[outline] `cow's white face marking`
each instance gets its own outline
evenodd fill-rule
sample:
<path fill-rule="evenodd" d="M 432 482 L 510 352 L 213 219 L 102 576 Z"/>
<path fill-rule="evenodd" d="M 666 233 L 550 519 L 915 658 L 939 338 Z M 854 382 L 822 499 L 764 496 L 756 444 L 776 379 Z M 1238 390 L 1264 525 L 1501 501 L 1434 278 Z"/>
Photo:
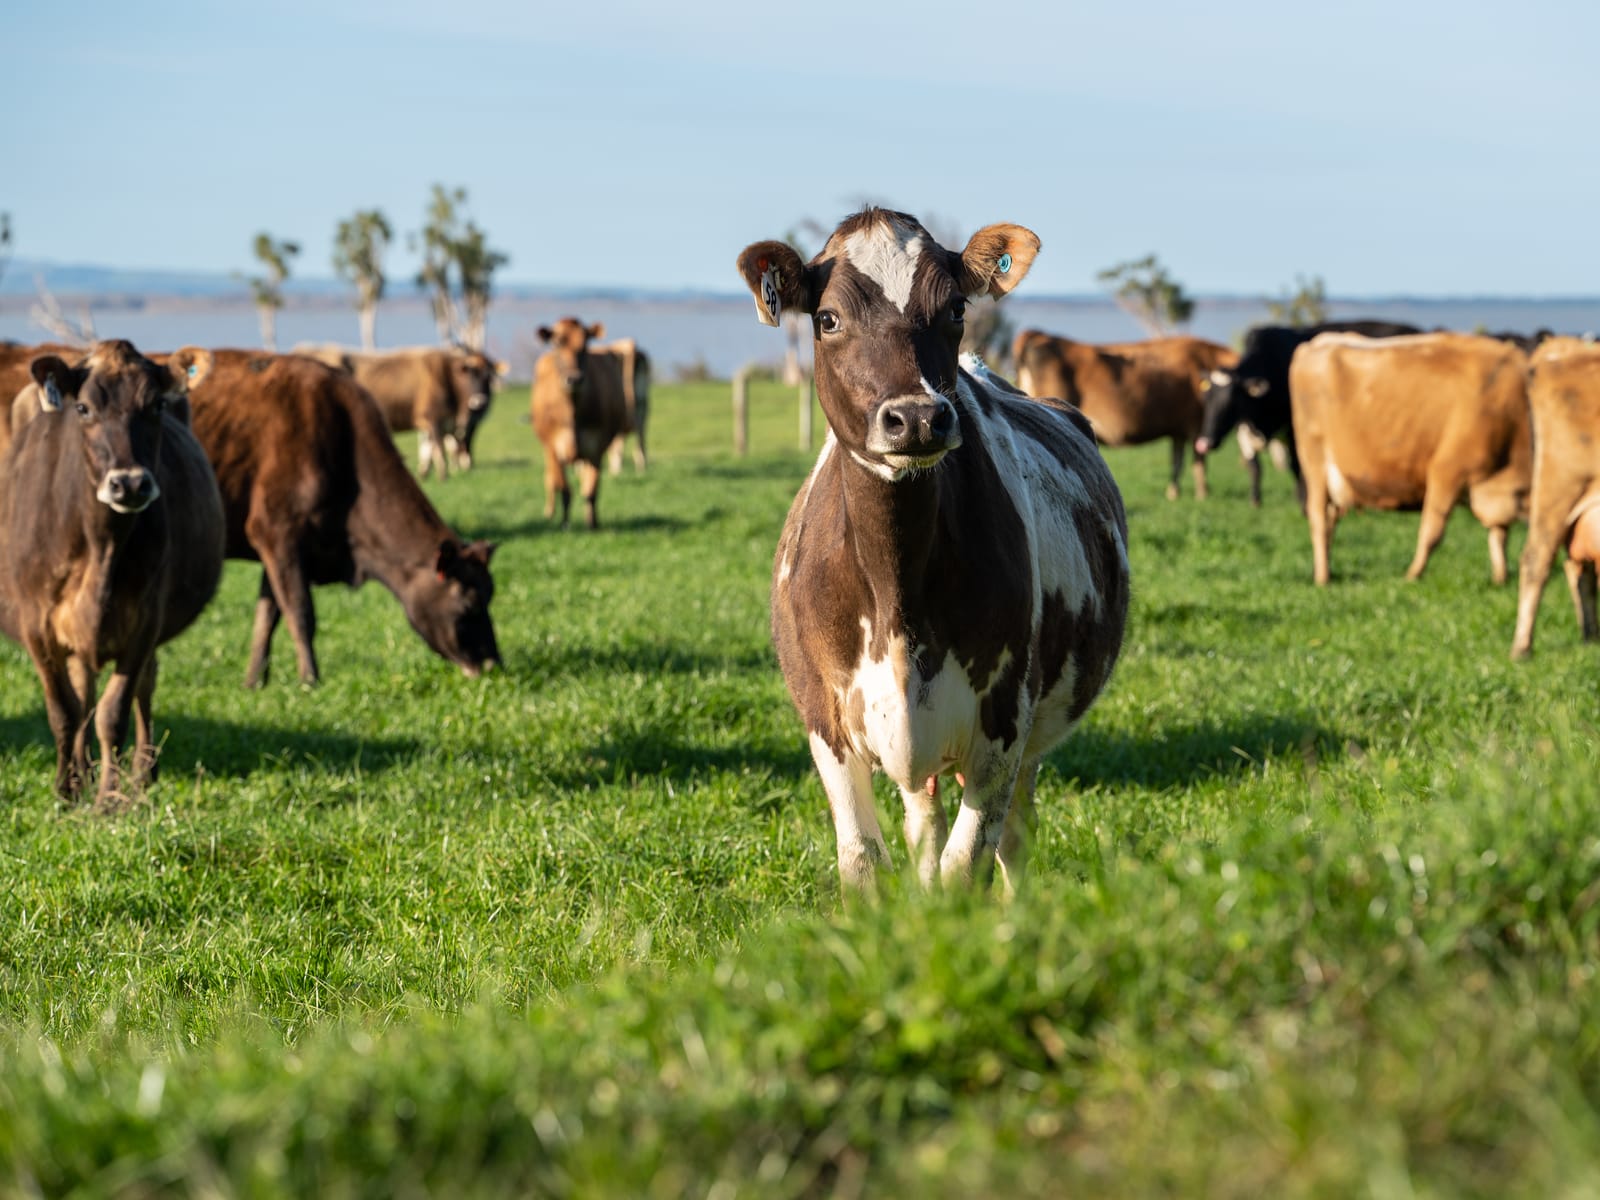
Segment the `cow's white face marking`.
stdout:
<path fill-rule="evenodd" d="M 903 313 L 909 301 L 917 265 L 924 244 L 920 233 L 907 230 L 893 222 L 884 222 L 850 235 L 843 243 L 844 255 L 857 270 L 879 284 L 887 298 Z"/>
<path fill-rule="evenodd" d="M 1231 374 L 1220 369 L 1216 369 L 1210 373 L 1209 378 L 1212 385 L 1216 387 L 1226 387 L 1231 381 Z"/>

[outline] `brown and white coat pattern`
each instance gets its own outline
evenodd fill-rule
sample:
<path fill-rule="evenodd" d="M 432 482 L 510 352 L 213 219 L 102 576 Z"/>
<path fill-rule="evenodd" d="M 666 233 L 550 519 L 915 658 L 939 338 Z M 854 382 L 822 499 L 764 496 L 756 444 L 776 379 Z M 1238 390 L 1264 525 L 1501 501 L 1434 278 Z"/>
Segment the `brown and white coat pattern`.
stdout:
<path fill-rule="evenodd" d="M 905 799 L 907 844 L 923 882 L 981 879 L 997 857 L 1008 891 L 1022 869 L 1033 822 L 1033 786 L 1041 757 L 1067 734 L 1106 683 L 1120 647 L 1128 597 L 1126 527 L 1120 497 L 1083 417 L 1058 402 L 1031 400 L 957 357 L 965 295 L 1007 292 L 1025 273 L 1039 242 L 1020 226 L 988 226 L 959 255 L 943 249 L 908 215 L 869 210 L 846 221 L 810 265 L 780 242 L 756 243 L 739 262 L 760 303 L 765 276 L 782 304 L 814 313 L 818 390 L 831 432 L 791 510 L 776 553 L 772 606 L 776 649 L 833 810 L 843 882 L 866 887 L 887 853 L 873 803 L 871 776 L 876 768 L 892 778 Z M 959 813 L 950 825 L 933 781 L 951 769 L 965 777 Z"/>

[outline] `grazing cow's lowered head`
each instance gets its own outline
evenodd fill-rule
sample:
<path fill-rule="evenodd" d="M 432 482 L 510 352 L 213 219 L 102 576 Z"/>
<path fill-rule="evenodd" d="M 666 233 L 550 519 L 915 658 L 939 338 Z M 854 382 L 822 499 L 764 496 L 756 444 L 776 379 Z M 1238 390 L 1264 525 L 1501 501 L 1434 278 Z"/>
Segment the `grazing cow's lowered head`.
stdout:
<path fill-rule="evenodd" d="M 888 480 L 931 467 L 963 438 L 950 396 L 954 393 L 967 297 L 978 295 L 1004 296 L 1025 276 L 1041 244 L 1030 230 L 1011 224 L 990 225 L 977 232 L 960 254 L 942 248 L 913 216 L 888 210 L 868 209 L 845 220 L 809 265 L 786 243 L 771 240 L 750 245 L 739 257 L 738 266 L 754 295 L 762 322 L 776 325 L 785 309 L 807 313 L 813 318 L 818 396 L 833 432 L 844 450 Z"/>
<path fill-rule="evenodd" d="M 454 539 L 441 541 L 432 569 L 397 591 L 413 627 L 439 655 L 457 664 L 470 677 L 476 677 L 484 670 L 502 665 L 489 608 L 495 589 L 488 565 L 497 545 L 482 540 L 464 544 Z"/>
<path fill-rule="evenodd" d="M 161 495 L 156 473 L 160 457 L 164 411 L 170 406 L 186 405 L 187 388 L 199 381 L 210 367 L 211 355 L 203 349 L 187 348 L 173 355 L 165 366 L 147 360 L 126 340 L 98 342 L 80 365 L 72 366 L 57 355 L 40 356 L 30 364 L 42 412 L 77 424 L 88 477 L 95 483 L 95 498 L 118 514 L 134 514 L 142 511 Z"/>

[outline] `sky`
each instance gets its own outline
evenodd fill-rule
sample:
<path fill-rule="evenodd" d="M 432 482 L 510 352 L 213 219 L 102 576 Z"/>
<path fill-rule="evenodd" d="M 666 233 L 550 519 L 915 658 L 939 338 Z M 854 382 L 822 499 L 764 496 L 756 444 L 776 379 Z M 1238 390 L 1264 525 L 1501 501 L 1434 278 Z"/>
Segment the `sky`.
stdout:
<path fill-rule="evenodd" d="M 154 6 L 118 0 L 11 0 L 0 15 L 9 61 L 0 76 L 0 211 L 10 212 L 17 257 L 128 268 L 248 272 L 257 231 L 301 243 L 296 275 L 328 278 L 334 226 L 359 208 L 382 208 L 400 233 L 388 270 L 402 280 L 416 269 L 404 235 L 419 228 L 432 183 L 468 189 L 468 212 L 510 258 L 499 279 L 530 285 L 738 291 L 734 260 L 742 246 L 817 222 L 830 228 L 867 199 L 911 211 L 941 235 L 1011 220 L 1037 231 L 1045 246 L 1025 287 L 1035 295 L 1094 292 L 1097 269 L 1153 252 L 1192 293 L 1279 294 L 1299 275 L 1321 275 L 1334 296 L 1600 294 L 1600 156 L 1592 142 L 1600 125 L 1600 5 L 1591 0 L 1299 3 L 1279 1 L 773 4 L 750 0 L 566 0 L 273 0 L 165 0 Z"/>

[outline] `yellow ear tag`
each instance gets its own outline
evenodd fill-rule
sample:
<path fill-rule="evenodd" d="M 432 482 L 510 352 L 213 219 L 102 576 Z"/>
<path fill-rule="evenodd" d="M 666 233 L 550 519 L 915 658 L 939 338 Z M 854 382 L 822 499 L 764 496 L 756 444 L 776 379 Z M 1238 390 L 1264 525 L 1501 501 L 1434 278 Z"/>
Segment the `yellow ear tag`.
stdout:
<path fill-rule="evenodd" d="M 759 320 L 764 324 L 771 326 L 778 326 L 781 316 L 781 298 L 779 290 L 779 273 L 776 266 L 769 266 L 763 271 L 756 299 Z"/>

